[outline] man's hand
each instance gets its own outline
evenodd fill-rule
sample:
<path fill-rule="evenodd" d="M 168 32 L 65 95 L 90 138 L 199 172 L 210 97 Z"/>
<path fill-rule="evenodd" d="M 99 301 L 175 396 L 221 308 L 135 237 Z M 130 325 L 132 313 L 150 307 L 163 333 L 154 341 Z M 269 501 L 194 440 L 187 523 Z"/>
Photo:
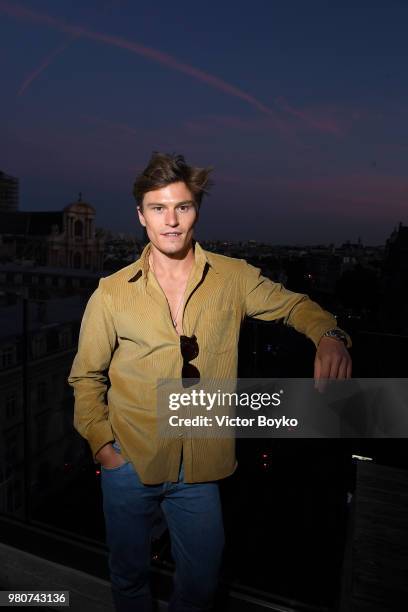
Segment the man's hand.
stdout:
<path fill-rule="evenodd" d="M 343 342 L 329 337 L 322 337 L 318 345 L 314 365 L 314 371 L 315 387 L 320 391 L 324 390 L 324 383 L 320 382 L 320 379 L 347 379 L 351 378 L 352 366 L 352 361 L 349 353 Z"/>
<path fill-rule="evenodd" d="M 115 468 L 125 463 L 124 459 L 120 454 L 116 452 L 111 443 L 107 443 L 95 456 L 95 458 L 104 468 L 109 469 Z"/>

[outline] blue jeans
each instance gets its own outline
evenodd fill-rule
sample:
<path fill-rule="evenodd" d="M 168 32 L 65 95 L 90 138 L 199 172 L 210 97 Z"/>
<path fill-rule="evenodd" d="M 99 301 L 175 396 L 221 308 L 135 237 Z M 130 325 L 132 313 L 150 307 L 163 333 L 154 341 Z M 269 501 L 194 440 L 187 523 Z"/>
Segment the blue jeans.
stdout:
<path fill-rule="evenodd" d="M 224 533 L 218 483 L 214 482 L 185 484 L 182 462 L 177 483 L 167 482 L 157 485 L 144 485 L 140 480 L 132 464 L 128 462 L 116 468 L 110 469 L 102 468 L 102 489 L 112 591 L 117 612 L 152 612 L 152 602 L 149 583 L 150 552 L 152 523 L 160 503 L 166 519 L 171 539 L 171 552 L 175 562 L 174 591 L 169 606 L 169 612 L 199 612 L 210 611 L 217 586 L 224 544 Z M 115 442 L 114 448 L 119 453 L 119 448 Z"/>

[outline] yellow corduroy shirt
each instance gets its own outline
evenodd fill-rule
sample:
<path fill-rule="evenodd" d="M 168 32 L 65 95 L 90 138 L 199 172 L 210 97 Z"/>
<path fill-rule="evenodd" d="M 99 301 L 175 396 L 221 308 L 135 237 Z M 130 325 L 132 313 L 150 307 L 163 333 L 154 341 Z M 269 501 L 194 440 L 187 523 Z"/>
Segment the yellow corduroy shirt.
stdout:
<path fill-rule="evenodd" d="M 233 473 L 237 467 L 234 438 L 202 439 L 184 436 L 174 439 L 157 436 L 157 418 L 156 395 L 158 379 L 177 379 L 181 378 L 182 362 L 179 336 L 173 326 L 167 300 L 148 264 L 150 243 L 136 262 L 101 280 L 98 287 L 89 300 L 82 321 L 78 349 L 68 381 L 75 389 L 74 427 L 89 443 L 94 456 L 105 444 L 118 440 L 124 459 L 131 460 L 143 484 L 157 484 L 166 481 L 177 481 L 181 454 L 184 462 L 185 483 L 219 480 Z M 293 292 L 262 276 L 260 270 L 243 261 L 205 251 L 195 242 L 195 263 L 186 288 L 182 323 L 184 335 L 196 335 L 199 347 L 199 356 L 191 362 L 198 368 L 202 379 L 235 379 L 237 374 L 238 341 L 241 323 L 246 316 L 268 321 L 280 319 L 311 339 L 316 346 L 324 333 L 337 325 L 334 317 L 305 295 Z"/>

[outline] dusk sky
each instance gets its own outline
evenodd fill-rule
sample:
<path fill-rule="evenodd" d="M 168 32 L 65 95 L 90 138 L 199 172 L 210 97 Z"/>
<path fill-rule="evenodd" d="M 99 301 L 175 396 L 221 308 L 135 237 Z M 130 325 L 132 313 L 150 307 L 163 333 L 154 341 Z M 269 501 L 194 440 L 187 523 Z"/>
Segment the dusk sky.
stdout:
<path fill-rule="evenodd" d="M 191 165 L 214 166 L 212 195 L 204 199 L 198 233 L 200 239 L 259 239 L 275 244 L 308 244 L 364 240 L 365 244 L 383 244 L 399 221 L 408 224 L 408 0 L 331 0 L 267 0 L 208 2 L 137 2 L 133 0 L 0 0 L 1 79 L 0 170 L 20 178 L 20 210 L 59 210 L 76 199 L 78 192 L 97 209 L 97 226 L 129 233 L 140 233 L 131 191 L 135 176 L 145 166 L 153 150 L 182 153 Z"/>

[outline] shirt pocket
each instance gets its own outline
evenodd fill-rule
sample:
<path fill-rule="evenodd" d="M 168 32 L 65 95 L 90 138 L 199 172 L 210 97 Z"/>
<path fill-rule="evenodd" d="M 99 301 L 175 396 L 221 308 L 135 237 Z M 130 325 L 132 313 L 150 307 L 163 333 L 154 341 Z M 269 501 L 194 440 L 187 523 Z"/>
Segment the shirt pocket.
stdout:
<path fill-rule="evenodd" d="M 197 338 L 199 349 L 203 356 L 205 352 L 213 354 L 222 354 L 236 349 L 238 340 L 240 326 L 237 320 L 236 312 L 232 309 L 215 311 L 209 311 L 202 313 L 200 322 L 198 327 Z"/>
<path fill-rule="evenodd" d="M 140 318 L 133 313 L 125 312 L 121 312 L 115 314 L 115 323 L 118 341 L 117 352 L 116 358 L 120 356 L 120 359 L 125 361 L 135 360 L 149 352 L 153 339 L 157 339 L 159 336 L 154 320 L 145 316 L 143 323 Z"/>

